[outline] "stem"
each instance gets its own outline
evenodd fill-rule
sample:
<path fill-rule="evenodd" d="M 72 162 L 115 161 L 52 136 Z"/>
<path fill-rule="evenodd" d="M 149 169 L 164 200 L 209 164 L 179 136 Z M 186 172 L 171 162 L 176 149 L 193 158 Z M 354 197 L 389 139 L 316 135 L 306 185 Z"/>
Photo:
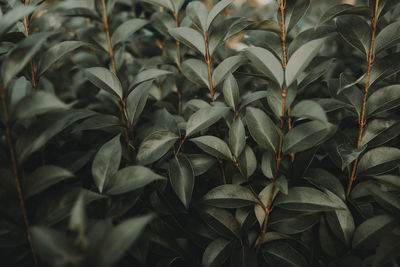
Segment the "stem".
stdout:
<path fill-rule="evenodd" d="M 214 92 L 212 80 L 211 64 L 211 60 L 212 60 L 209 52 L 208 41 L 208 33 L 207 31 L 204 35 L 205 41 L 206 50 L 206 54 L 205 58 L 204 58 L 207 65 L 208 70 L 209 84 L 209 89 L 211 96 L 211 101 L 214 102 Z"/>
<path fill-rule="evenodd" d="M 109 25 L 107 15 L 107 10 L 105 0 L 102 0 L 103 12 L 104 26 L 106 33 L 108 44 L 109 55 L 111 62 L 114 74 L 116 75 L 116 68 L 114 58 L 114 53 L 111 42 L 110 34 L 109 29 Z"/>
<path fill-rule="evenodd" d="M 177 68 L 179 73 L 181 73 L 181 56 L 180 41 L 176 40 L 177 52 Z M 178 115 L 181 115 L 182 111 L 182 93 L 178 88 Z M 178 13 L 173 13 L 173 16 L 175 20 L 175 23 L 176 27 L 179 27 L 179 17 Z"/>
<path fill-rule="evenodd" d="M 27 238 L 31 251 L 33 259 L 35 266 L 38 266 L 38 261 L 37 256 L 33 247 L 31 235 L 30 230 L 30 226 L 28 217 L 23 196 L 21 184 L 18 172 L 18 167 L 16 159 L 11 135 L 11 131 L 9 123 L 9 117 L 8 113 L 6 96 L 4 91 L 0 83 L 0 96 L 2 101 L 3 109 L 3 114 L 5 122 L 6 133 L 7 137 L 10 156 L 12 167 L 12 171 L 14 176 L 22 213 L 23 215 L 26 230 L 26 234 Z"/>
<path fill-rule="evenodd" d="M 177 150 L 174 154 L 176 157 L 178 155 L 183 145 L 186 140 L 187 136 L 185 136 L 180 142 L 179 146 Z"/>
<path fill-rule="evenodd" d="M 358 121 L 359 126 L 359 130 L 357 142 L 357 149 L 359 149 L 361 145 L 363 131 L 366 124 L 366 105 L 369 87 L 370 78 L 370 74 L 374 58 L 373 52 L 375 37 L 377 20 L 378 20 L 377 16 L 378 12 L 379 0 L 376 0 L 375 6 L 374 17 L 371 23 L 372 28 L 371 41 L 369 52 L 367 59 L 367 69 L 366 84 L 364 90 L 363 104 L 362 106 L 361 117 Z M 346 192 L 347 198 L 350 194 L 351 190 L 353 184 L 356 179 L 356 174 L 359 157 L 357 157 L 354 162 L 352 171 L 349 177 L 349 183 Z"/>
<path fill-rule="evenodd" d="M 218 159 L 219 165 L 220 165 L 222 180 L 223 180 L 223 184 L 224 184 L 228 183 L 226 182 L 226 178 L 224 169 L 223 162 L 221 159 Z"/>

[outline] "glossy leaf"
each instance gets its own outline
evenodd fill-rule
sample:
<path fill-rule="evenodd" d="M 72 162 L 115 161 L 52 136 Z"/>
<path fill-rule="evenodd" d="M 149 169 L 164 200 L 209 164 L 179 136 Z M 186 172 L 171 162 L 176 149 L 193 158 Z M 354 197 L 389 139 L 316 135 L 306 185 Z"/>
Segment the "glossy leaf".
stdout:
<path fill-rule="evenodd" d="M 248 206 L 253 205 L 257 203 L 257 199 L 253 195 L 248 188 L 239 185 L 228 184 L 222 185 L 214 188 L 207 193 L 207 194 L 202 197 L 201 202 L 205 204 L 217 207 L 224 208 L 239 208 Z"/>
<path fill-rule="evenodd" d="M 185 207 L 188 210 L 191 200 L 194 187 L 195 179 L 194 172 L 190 162 L 185 156 L 180 155 L 170 160 L 169 165 L 169 169 L 168 169 L 171 185 L 178 197 Z"/>
<path fill-rule="evenodd" d="M 146 137 L 140 145 L 139 150 L 137 155 L 137 159 L 141 164 L 146 165 L 150 164 L 156 161 L 162 157 L 171 148 L 178 138 L 178 136 L 173 133 L 169 131 L 158 131 Z"/>

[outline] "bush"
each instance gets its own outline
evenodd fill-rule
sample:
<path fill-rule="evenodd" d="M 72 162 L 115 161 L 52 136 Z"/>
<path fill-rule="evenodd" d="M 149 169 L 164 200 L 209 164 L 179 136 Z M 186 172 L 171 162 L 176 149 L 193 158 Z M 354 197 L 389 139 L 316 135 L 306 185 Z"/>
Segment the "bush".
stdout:
<path fill-rule="evenodd" d="M 398 266 L 400 251 L 400 175 L 399 121 L 400 87 L 397 74 L 400 70 L 400 3 L 394 0 L 357 1 L 354 6 L 333 1 L 288 0 L 266 1 L 247 1 L 123 0 L 9 1 L 0 0 L 0 94 L 2 102 L 0 208 L 1 266 L 231 266 L 235 267 L 280 266 Z"/>

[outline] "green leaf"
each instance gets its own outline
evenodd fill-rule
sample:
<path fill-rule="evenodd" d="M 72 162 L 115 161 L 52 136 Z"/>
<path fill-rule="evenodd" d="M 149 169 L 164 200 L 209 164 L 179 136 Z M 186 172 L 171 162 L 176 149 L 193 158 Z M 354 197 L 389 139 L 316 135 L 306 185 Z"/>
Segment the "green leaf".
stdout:
<path fill-rule="evenodd" d="M 291 153 L 295 153 L 309 149 L 322 143 L 337 127 L 331 124 L 318 121 L 310 121 L 297 126 L 287 133 L 285 135 L 283 139 L 283 154 Z"/>
<path fill-rule="evenodd" d="M 294 52 L 289 58 L 285 72 L 285 78 L 286 86 L 289 87 L 299 76 L 310 63 L 313 59 L 318 53 L 320 49 L 324 42 L 324 39 L 317 39 L 307 43 L 303 45 Z"/>
<path fill-rule="evenodd" d="M 228 146 L 224 141 L 217 137 L 208 135 L 204 135 L 206 136 L 195 137 L 197 138 L 191 138 L 190 141 L 194 143 L 201 149 L 205 152 L 219 159 L 233 160 L 232 159 L 232 155 L 230 150 Z"/>
<path fill-rule="evenodd" d="M 367 124 L 364 129 L 361 144 L 361 146 L 368 144 L 369 147 L 374 147 L 382 145 L 386 143 L 396 137 L 400 134 L 400 125 L 398 119 L 374 119 Z"/>
<path fill-rule="evenodd" d="M 128 94 L 133 90 L 139 85 L 147 81 L 149 81 L 160 77 L 165 75 L 172 74 L 172 72 L 160 69 L 147 69 L 138 73 L 134 80 L 130 86 L 128 92 Z"/>
<path fill-rule="evenodd" d="M 207 19 L 206 28 L 208 30 L 209 30 L 213 23 L 215 19 L 227 6 L 231 4 L 233 0 L 221 0 L 209 11 Z"/>
<path fill-rule="evenodd" d="M 316 189 L 309 187 L 293 187 L 288 189 L 290 190 L 287 195 L 280 194 L 275 201 L 275 205 L 289 210 L 314 212 L 317 211 L 329 211 L 337 209 L 342 209 L 342 207 L 336 203 L 332 202 L 328 195 Z"/>
<path fill-rule="evenodd" d="M 191 155 L 186 155 L 190 162 L 193 169 L 194 173 L 195 176 L 199 176 L 207 171 L 216 163 L 216 159 L 213 157 L 203 154 L 189 154 Z"/>
<path fill-rule="evenodd" d="M 123 255 L 127 252 L 134 242 L 136 242 L 140 236 L 144 231 L 147 224 L 153 219 L 153 215 L 146 215 L 134 218 L 125 220 L 120 224 L 116 226 L 110 231 L 106 235 L 102 241 L 98 250 L 97 266 L 104 267 L 109 267 L 114 266 Z"/>
<path fill-rule="evenodd" d="M 400 22 L 395 22 L 391 24 L 390 24 L 381 30 L 378 34 L 375 39 L 374 48 L 374 53 L 375 55 L 396 45 L 400 42 Z"/>
<path fill-rule="evenodd" d="M 78 238 L 80 238 L 80 240 L 79 241 L 83 242 L 87 241 L 81 240 L 84 238 L 86 226 L 85 202 L 85 195 L 84 193 L 80 193 L 71 211 L 71 214 L 68 227 L 69 230 L 79 233 Z"/>
<path fill-rule="evenodd" d="M 182 64 L 182 72 L 186 78 L 194 83 L 204 87 L 209 88 L 210 87 L 209 83 L 208 70 L 207 66 L 203 61 L 196 59 L 187 59 L 189 60 L 185 60 Z"/>
<path fill-rule="evenodd" d="M 337 28 L 340 35 L 343 39 L 358 50 L 365 55 L 368 55 L 370 46 L 371 33 L 370 26 L 362 19 L 356 16 L 342 16 L 344 17 L 339 17 L 336 21 Z"/>
<path fill-rule="evenodd" d="M 373 65 L 372 66 L 370 74 L 370 78 L 369 82 L 371 87 L 378 83 L 378 82 L 383 80 L 399 72 L 400 70 L 400 53 L 393 53 L 381 58 L 376 58 Z"/>
<path fill-rule="evenodd" d="M 131 121 L 131 123 L 135 126 L 138 121 L 142 112 L 143 112 L 145 105 L 146 105 L 152 83 L 152 81 L 146 81 L 148 82 L 144 82 L 139 85 L 131 92 L 129 94 L 126 101 L 126 108 L 128 116 Z"/>
<path fill-rule="evenodd" d="M 281 35 L 281 28 L 279 24 L 276 21 L 272 20 L 264 20 L 260 21 L 256 21 L 250 24 L 246 27 L 245 26 L 244 30 L 254 30 L 267 31 L 275 33 L 279 35 L 280 33 Z"/>
<path fill-rule="evenodd" d="M 237 82 L 235 78 L 232 74 L 228 74 L 227 78 L 225 80 L 223 87 L 223 93 L 225 101 L 233 110 L 234 111 L 236 111 L 238 106 L 239 98 L 239 90 Z"/>
<path fill-rule="evenodd" d="M 400 85 L 392 85 L 379 89 L 369 96 L 367 100 L 367 116 L 371 116 L 394 108 L 400 106 Z"/>
<path fill-rule="evenodd" d="M 168 34 L 169 29 L 175 28 L 176 27 L 176 23 L 174 19 L 169 13 L 165 12 L 155 12 L 157 13 L 153 13 L 151 17 L 151 25 L 158 30 L 161 34 L 169 36 L 169 32 Z"/>
<path fill-rule="evenodd" d="M 257 144 L 266 149 L 271 149 L 276 152 L 279 144 L 279 135 L 277 131 L 276 127 L 270 118 L 261 110 L 256 108 L 248 107 L 246 110 L 246 118 L 247 126 L 249 130 L 251 135 L 257 143 Z"/>
<path fill-rule="evenodd" d="M 35 10 L 36 6 L 30 5 L 19 5 L 8 12 L 2 16 L 0 16 L 0 40 L 2 40 L 3 36 L 4 35 L 21 19 L 25 16 L 27 16 Z"/>
<path fill-rule="evenodd" d="M 32 117 L 53 111 L 67 109 L 68 106 L 60 100 L 55 95 L 42 91 L 40 91 L 33 94 L 29 94 L 19 101 L 14 110 L 13 117 L 18 120 L 24 119 Z"/>
<path fill-rule="evenodd" d="M 284 77 L 282 66 L 280 61 L 269 51 L 263 48 L 259 47 L 251 47 L 246 49 L 246 54 L 249 59 L 256 69 L 257 69 L 263 74 L 277 83 L 282 86 Z"/>
<path fill-rule="evenodd" d="M 161 158 L 173 145 L 179 137 L 175 134 L 171 132 L 166 130 L 157 131 L 147 136 L 140 145 L 137 156 L 137 160 L 140 164 L 145 165 L 151 164 Z"/>
<path fill-rule="evenodd" d="M 392 147 L 379 147 L 368 151 L 361 158 L 359 162 L 357 170 L 358 174 L 363 175 L 377 175 L 386 173 L 393 169 L 398 167 L 400 162 L 400 149 Z"/>
<path fill-rule="evenodd" d="M 182 155 L 178 155 L 177 157 L 172 158 L 169 162 L 169 167 L 168 169 L 171 185 L 176 194 L 187 210 L 189 208 L 192 197 L 192 195 L 194 188 L 195 178 L 194 174 L 193 169 L 190 162 L 186 157 Z"/>
<path fill-rule="evenodd" d="M 174 11 L 175 9 L 173 3 L 176 0 L 145 0 L 141 0 L 141 1 L 149 3 L 154 5 L 158 5 L 163 7 L 171 11 Z"/>
<path fill-rule="evenodd" d="M 306 13 L 310 4 L 310 0 L 301 0 L 303 1 L 295 0 L 285 0 L 288 1 L 284 4 L 286 5 L 285 12 L 285 24 L 286 32 L 290 32 L 298 23 L 303 17 Z M 278 20 L 280 21 L 280 16 L 278 16 Z"/>
<path fill-rule="evenodd" d="M 275 154 L 271 151 L 265 151 L 267 152 L 263 153 L 261 163 L 261 170 L 265 177 L 272 179 L 274 177 L 276 169 L 276 161 Z"/>
<path fill-rule="evenodd" d="M 75 177 L 73 173 L 66 169 L 57 166 L 51 165 L 45 165 L 47 166 L 40 167 L 34 171 L 31 175 L 23 179 L 22 182 L 24 193 L 24 198 L 29 198 L 38 194 L 50 187 L 56 184 L 65 180 L 70 179 Z"/>
<path fill-rule="evenodd" d="M 74 7 L 76 8 L 72 8 L 65 10 L 64 9 L 61 13 L 61 16 L 70 17 L 81 17 L 91 19 L 100 22 L 102 22 L 102 18 L 93 10 L 88 8 L 80 7 Z"/>
<path fill-rule="evenodd" d="M 231 241 L 223 238 L 218 238 L 211 242 L 206 248 L 203 254 L 202 259 L 202 266 L 207 267 L 218 267 L 223 265 L 223 264 L 228 258 L 230 254 L 231 246 Z"/>
<path fill-rule="evenodd" d="M 271 198 L 272 202 L 276 197 L 279 191 L 273 183 L 269 183 L 259 194 L 259 197 L 265 206 L 267 206 Z M 257 219 L 260 226 L 262 226 L 265 218 L 265 210 L 261 207 L 262 206 L 258 204 L 254 206 L 254 211 Z M 273 195 L 273 196 L 270 195 L 274 194 Z"/>
<path fill-rule="evenodd" d="M 226 78 L 229 77 L 230 74 L 234 72 L 238 69 L 240 65 L 244 63 L 246 59 L 243 56 L 239 55 L 237 56 L 233 56 L 226 58 L 219 64 L 218 65 L 213 72 L 212 77 L 213 82 L 213 86 L 216 87 Z"/>
<path fill-rule="evenodd" d="M 229 184 L 225 184 L 227 185 L 222 185 L 214 188 L 210 190 L 207 194 L 202 197 L 201 202 L 208 205 L 217 207 L 222 208 L 239 208 L 248 206 L 253 205 L 258 203 L 256 198 L 253 195 L 248 188 L 239 185 Z"/>
<path fill-rule="evenodd" d="M 213 230 L 219 235 L 230 239 L 235 238 L 240 238 L 240 225 L 235 218 L 230 212 L 225 209 L 218 208 L 210 206 L 204 206 L 200 211 L 200 215 L 205 223 Z"/>
<path fill-rule="evenodd" d="M 1 68 L 2 83 L 4 87 L 7 87 L 9 83 L 26 65 L 34 55 L 38 52 L 49 36 L 53 34 L 48 32 L 43 32 L 41 33 L 34 33 L 17 44 L 2 63 Z"/>
<path fill-rule="evenodd" d="M 367 18 L 371 17 L 371 9 L 367 6 L 355 6 L 347 4 L 339 4 L 333 6 L 326 11 L 321 17 L 319 21 L 319 24 L 323 24 L 329 21 L 338 16 L 345 15 L 350 15 L 350 14 L 363 16 Z"/>
<path fill-rule="evenodd" d="M 240 118 L 238 116 L 232 123 L 229 130 L 229 143 L 231 150 L 236 158 L 238 158 L 244 149 L 246 144 L 245 128 Z"/>
<path fill-rule="evenodd" d="M 207 21 L 209 14 L 209 12 L 203 3 L 199 1 L 194 1 L 190 3 L 189 3 L 186 8 L 186 12 L 187 16 L 191 19 L 194 24 L 198 26 L 198 27 L 203 33 L 207 32 Z"/>
<path fill-rule="evenodd" d="M 343 200 L 345 200 L 346 199 L 344 190 L 343 186 L 339 180 L 339 179 L 329 172 L 323 169 L 319 168 L 312 168 L 314 169 L 309 169 L 305 175 L 304 176 L 305 179 L 312 184 L 322 190 L 328 190 L 332 192 L 338 196 Z"/>
<path fill-rule="evenodd" d="M 199 52 L 204 56 L 206 55 L 205 39 L 204 38 L 199 32 L 193 29 L 186 27 L 180 27 L 178 28 L 170 29 L 169 32 L 173 37 L 187 46 Z M 202 6 L 204 4 L 198 3 Z"/>
<path fill-rule="evenodd" d="M 264 259 L 272 266 L 298 267 L 305 267 L 309 266 L 306 260 L 300 252 L 295 249 L 287 243 L 283 242 L 275 242 L 266 245 L 262 250 Z"/>
<path fill-rule="evenodd" d="M 157 180 L 165 180 L 165 177 L 162 176 L 155 173 L 150 169 L 142 166 L 136 165 L 138 166 L 129 166 L 124 168 L 120 170 L 111 178 L 109 180 L 104 190 L 105 193 L 111 195 L 118 195 L 126 193 L 143 187 Z"/>
<path fill-rule="evenodd" d="M 148 21 L 143 19 L 134 18 L 126 21 L 120 25 L 118 27 L 114 32 L 111 37 L 111 42 L 113 47 L 125 41 L 134 33 L 143 27 L 148 23 Z"/>
<path fill-rule="evenodd" d="M 293 108 L 290 113 L 290 117 L 291 116 L 299 118 L 304 118 L 314 120 L 319 120 L 323 122 L 327 122 L 328 120 L 324 110 L 323 109 L 317 102 L 310 100 L 304 100 L 299 102 L 293 107 Z"/>
<path fill-rule="evenodd" d="M 245 149 L 244 150 L 239 157 L 239 164 L 247 177 L 249 177 L 256 171 L 257 167 L 257 160 L 255 155 L 253 151 L 250 146 L 246 145 Z"/>
<path fill-rule="evenodd" d="M 85 70 L 85 74 L 89 81 L 99 88 L 104 90 L 120 98 L 124 97 L 123 96 L 123 91 L 122 86 L 118 78 L 112 72 L 105 68 L 101 67 L 93 67 Z"/>
<path fill-rule="evenodd" d="M 395 220 L 386 214 L 382 214 L 368 219 L 363 222 L 356 228 L 352 241 L 352 245 L 353 249 L 363 248 L 367 246 L 376 245 L 376 240 L 385 228 Z"/>
<path fill-rule="evenodd" d="M 71 52 L 83 46 L 90 46 L 90 44 L 80 41 L 65 41 L 58 43 L 48 49 L 41 57 L 41 59 L 38 67 L 37 74 L 38 76 L 42 76 L 53 64 L 66 55 Z"/>
<path fill-rule="evenodd" d="M 189 119 L 186 125 L 186 135 L 187 137 L 205 129 L 209 127 L 221 119 L 229 110 L 229 108 L 225 107 L 214 106 L 210 107 L 205 107 L 200 109 L 193 114 Z"/>
<path fill-rule="evenodd" d="M 122 149 L 120 141 L 120 133 L 113 138 L 105 143 L 99 150 L 95 156 L 92 165 L 92 173 L 94 181 L 100 193 L 102 193 L 104 188 L 106 187 L 111 177 L 115 175 L 119 169 L 121 158 L 122 153 Z"/>

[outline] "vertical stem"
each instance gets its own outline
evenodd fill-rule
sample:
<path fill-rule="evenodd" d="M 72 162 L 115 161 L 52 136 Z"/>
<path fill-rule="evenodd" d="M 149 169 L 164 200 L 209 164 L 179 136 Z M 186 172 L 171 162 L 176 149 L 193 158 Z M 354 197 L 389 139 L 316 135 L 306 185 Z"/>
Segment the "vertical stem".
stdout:
<path fill-rule="evenodd" d="M 361 145 L 363 131 L 366 124 L 366 105 L 369 87 L 370 77 L 371 70 L 374 59 L 373 51 L 375 38 L 376 28 L 378 18 L 377 17 L 378 12 L 379 0 L 376 0 L 375 4 L 374 17 L 371 22 L 372 31 L 371 38 L 369 53 L 367 57 L 367 65 L 366 84 L 364 90 L 363 103 L 362 107 L 361 116 L 358 121 L 359 126 L 359 130 L 357 142 L 357 149 L 359 149 Z M 346 192 L 347 198 L 350 194 L 351 190 L 353 184 L 356 179 L 356 174 L 359 157 L 357 157 L 354 162 L 352 171 L 349 177 L 349 183 Z"/>
<path fill-rule="evenodd" d="M 109 55 L 111 62 L 114 74 L 116 74 L 116 68 L 114 58 L 114 52 L 112 47 L 111 40 L 110 36 L 108 19 L 107 14 L 107 10 L 105 0 L 102 0 L 103 12 L 104 26 L 106 33 L 108 44 Z"/>
<path fill-rule="evenodd" d="M 223 180 L 223 184 L 226 184 L 227 183 L 225 173 L 223 162 L 221 159 L 218 159 L 219 164 L 221 172 L 222 180 Z"/>
<path fill-rule="evenodd" d="M 181 52 L 180 41 L 176 40 L 177 52 L 177 68 L 179 73 L 181 73 Z M 178 87 L 178 115 L 181 115 L 182 111 L 182 92 L 181 92 Z M 175 23 L 176 27 L 179 27 L 179 17 L 178 13 L 173 13 L 173 16 L 175 20 Z"/>
<path fill-rule="evenodd" d="M 37 256 L 33 247 L 31 235 L 30 230 L 30 226 L 28 217 L 23 196 L 21 184 L 18 172 L 18 167 L 16 159 L 11 135 L 11 131 L 9 123 L 9 117 L 8 113 L 6 95 L 0 83 L 0 95 L 2 103 L 3 109 L 3 114 L 5 122 L 6 133 L 7 137 L 10 156 L 12 166 L 12 170 L 14 177 L 15 181 L 21 209 L 25 225 L 27 238 L 31 251 L 33 259 L 35 266 L 38 266 L 38 261 Z"/>
<path fill-rule="evenodd" d="M 204 35 L 205 40 L 206 52 L 205 61 L 207 65 L 208 70 L 209 82 L 209 90 L 211 95 L 211 99 L 213 103 L 214 101 L 214 92 L 212 79 L 211 64 L 211 60 L 212 60 L 209 52 L 208 39 L 208 33 L 207 31 Z"/>

